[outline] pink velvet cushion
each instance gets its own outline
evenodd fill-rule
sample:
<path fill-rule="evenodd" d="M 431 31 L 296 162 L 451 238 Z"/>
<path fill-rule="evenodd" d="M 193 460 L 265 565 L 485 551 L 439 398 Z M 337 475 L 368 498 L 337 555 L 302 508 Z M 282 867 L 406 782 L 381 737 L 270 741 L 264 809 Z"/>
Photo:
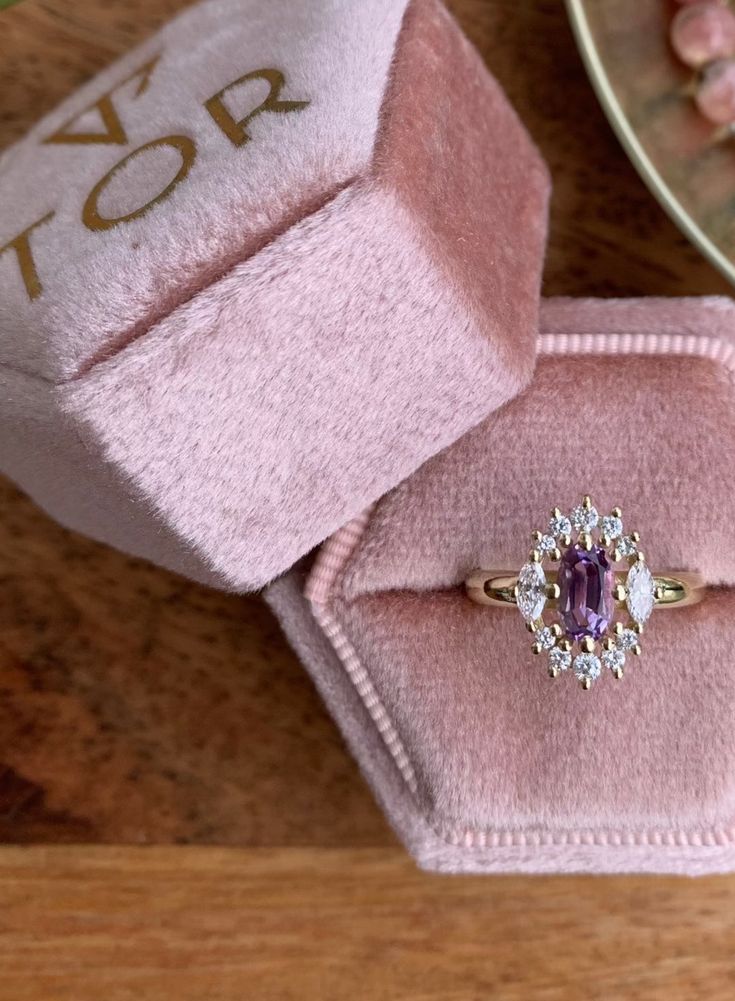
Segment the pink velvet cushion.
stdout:
<path fill-rule="evenodd" d="M 731 665 L 735 634 L 733 531 L 735 520 L 735 305 L 725 300 L 570 302 L 546 303 L 543 314 L 542 356 L 532 386 L 414 474 L 328 544 L 309 580 L 310 618 L 291 580 L 275 587 L 271 600 L 342 724 L 346 735 L 401 834 L 423 864 L 455 870 L 711 871 L 735 866 L 735 677 Z M 655 614 L 646 630 L 644 656 L 630 665 L 623 683 L 605 676 L 586 694 L 567 675 L 552 684 L 531 647 L 518 612 L 476 607 L 464 595 L 461 582 L 474 566 L 518 568 L 529 547 L 529 529 L 542 523 L 552 504 L 570 507 L 587 491 L 605 509 L 620 504 L 631 528 L 640 529 L 651 567 L 701 571 L 713 586 L 701 606 Z"/>
<path fill-rule="evenodd" d="M 494 81 L 438 0 L 315 0 L 304 5 L 283 0 L 214 0 L 193 8 L 72 97 L 0 159 L 0 465 L 65 524 L 207 582 L 234 588 L 259 587 L 521 388 L 533 366 L 548 179 L 537 154 Z"/>

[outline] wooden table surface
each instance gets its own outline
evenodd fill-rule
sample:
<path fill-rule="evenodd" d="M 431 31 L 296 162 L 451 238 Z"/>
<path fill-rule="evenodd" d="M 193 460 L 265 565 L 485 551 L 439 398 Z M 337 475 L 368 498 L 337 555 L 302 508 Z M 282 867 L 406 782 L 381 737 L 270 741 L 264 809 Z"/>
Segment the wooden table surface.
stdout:
<path fill-rule="evenodd" d="M 62 530 L 8 483 L 0 481 L 0 839 L 9 846 L 0 849 L 0 1001 L 68 1001 L 264 999 L 438 999 L 454 1001 L 481 999 L 731 1001 L 735 994 L 735 879 L 589 878 L 444 878 L 418 873 L 400 850 L 305 675 L 260 600 L 217 594 Z M 509 94 L 552 168 L 554 187 L 545 294 L 695 294 L 731 291 L 664 216 L 627 161 L 595 102 L 558 0 L 453 0 L 450 6 Z M 67 93 L 182 7 L 184 0 L 28 0 L 0 14 L 0 148 L 10 143 Z"/>

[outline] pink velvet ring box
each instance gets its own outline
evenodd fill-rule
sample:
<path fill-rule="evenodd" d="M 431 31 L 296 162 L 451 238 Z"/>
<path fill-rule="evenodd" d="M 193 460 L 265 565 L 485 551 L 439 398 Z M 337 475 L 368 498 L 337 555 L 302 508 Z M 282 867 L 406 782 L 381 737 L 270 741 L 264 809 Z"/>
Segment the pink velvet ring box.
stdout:
<path fill-rule="evenodd" d="M 61 523 L 203 582 L 239 591 L 261 587 L 510 398 L 530 380 L 535 359 L 539 288 L 549 187 L 546 169 L 497 84 L 438 0 L 213 0 L 192 8 L 68 99 L 0 158 L 0 466 Z"/>
<path fill-rule="evenodd" d="M 539 364 L 532 384 L 371 506 L 327 541 L 309 572 L 296 569 L 269 588 L 268 596 L 392 823 L 421 866 L 448 871 L 603 872 L 640 871 L 697 874 L 735 869 L 735 556 L 735 304 L 725 299 L 642 300 L 551 300 L 542 307 Z M 587 693 L 565 674 L 553 682 L 532 651 L 518 611 L 476 606 L 465 595 L 462 580 L 476 566 L 517 568 L 528 553 L 530 531 L 554 504 L 571 508 L 586 491 L 608 510 L 618 504 L 644 535 L 647 561 L 654 568 L 700 571 L 709 585 L 705 600 L 691 608 L 655 613 L 645 630 L 645 650 L 617 682 L 608 671 Z"/>

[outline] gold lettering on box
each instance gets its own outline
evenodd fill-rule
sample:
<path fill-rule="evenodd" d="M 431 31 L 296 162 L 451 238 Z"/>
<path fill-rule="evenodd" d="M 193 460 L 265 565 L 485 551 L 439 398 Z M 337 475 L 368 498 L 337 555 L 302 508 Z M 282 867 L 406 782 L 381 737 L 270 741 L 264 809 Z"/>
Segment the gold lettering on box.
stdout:
<path fill-rule="evenodd" d="M 29 298 L 32 302 L 41 295 L 43 289 L 40 281 L 31 249 L 30 236 L 35 229 L 51 220 L 55 213 L 52 211 L 35 222 L 2 247 L 0 247 L 0 256 L 10 249 L 15 252 L 20 271 Z"/>
<path fill-rule="evenodd" d="M 91 231 L 108 231 L 123 223 L 139 218 L 168 198 L 179 184 L 186 179 L 197 157 L 197 145 L 193 139 L 185 135 L 168 135 L 147 142 L 123 157 L 96 183 L 83 204 L 81 215 L 82 223 Z M 234 146 L 242 147 L 252 140 L 247 128 L 256 118 L 265 113 L 283 114 L 304 109 L 310 105 L 310 100 L 282 100 L 281 95 L 286 83 L 284 72 L 273 68 L 265 68 L 249 72 L 226 85 L 204 103 L 204 107 L 215 124 Z M 153 74 L 162 54 L 160 52 L 72 117 L 42 142 L 51 145 L 126 145 L 130 140 L 114 98 L 123 87 L 135 81 L 137 85 L 128 97 L 134 99 L 145 93 L 149 88 Z M 133 160 L 159 147 L 169 147 L 177 152 L 181 162 L 175 175 L 158 194 L 127 214 L 116 217 L 105 216 L 100 212 L 99 201 L 113 178 Z M 10 250 L 14 253 L 29 300 L 35 300 L 44 293 L 32 251 L 31 238 L 35 229 L 51 220 L 56 212 L 50 211 L 0 248 L 0 257 Z M 244 117 L 238 121 L 225 105 L 226 96 L 240 85 L 259 80 L 265 81 L 270 87 L 265 99 Z M 99 115 L 100 131 L 73 131 L 86 116 L 94 112 Z"/>
<path fill-rule="evenodd" d="M 262 69 L 248 73 L 227 85 L 205 102 L 204 106 L 216 124 L 237 148 L 251 140 L 246 128 L 255 118 L 266 112 L 285 113 L 300 110 L 309 105 L 309 101 L 280 100 L 280 95 L 285 84 L 284 74 L 276 69 Z M 263 79 L 270 84 L 269 94 L 263 102 L 241 120 L 235 120 L 223 103 L 224 96 L 235 87 L 248 81 Z"/>
<path fill-rule="evenodd" d="M 137 98 L 148 89 L 152 73 L 160 58 L 159 53 L 91 104 L 76 114 L 43 142 L 47 144 L 114 144 L 123 145 L 128 142 L 126 131 L 112 100 L 113 95 L 129 82 L 139 78 L 139 84 L 133 96 Z M 104 131 L 96 132 L 72 132 L 68 131 L 71 126 L 86 114 L 95 109 L 99 112 Z"/>
<path fill-rule="evenodd" d="M 187 176 L 196 158 L 196 145 L 192 139 L 183 135 L 171 135 L 148 142 L 130 153 L 109 170 L 94 187 L 85 201 L 82 212 L 82 219 L 86 227 L 93 231 L 104 231 L 109 230 L 122 223 L 128 222 L 141 217 L 157 204 L 168 198 L 173 191 Z M 181 157 L 181 165 L 176 175 L 159 194 L 132 212 L 116 218 L 108 218 L 101 215 L 98 208 L 99 197 L 115 175 L 133 159 L 142 155 L 147 151 L 164 146 L 168 146 L 178 151 Z"/>

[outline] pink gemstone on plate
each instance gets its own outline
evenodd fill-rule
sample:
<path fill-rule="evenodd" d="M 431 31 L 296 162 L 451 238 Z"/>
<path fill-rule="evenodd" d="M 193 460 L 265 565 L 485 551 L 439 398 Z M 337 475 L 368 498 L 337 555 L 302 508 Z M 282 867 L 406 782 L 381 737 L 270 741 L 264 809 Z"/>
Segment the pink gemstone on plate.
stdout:
<path fill-rule="evenodd" d="M 735 54 L 735 15 L 729 8 L 714 2 L 706 2 L 688 5 L 678 11 L 673 20 L 670 33 L 671 43 L 676 53 L 683 62 L 694 68 L 698 68 L 711 61 L 727 58 Z"/>
<path fill-rule="evenodd" d="M 605 549 L 595 545 L 588 552 L 582 545 L 577 544 L 569 547 L 563 555 L 558 576 L 560 592 L 558 608 L 562 626 L 569 638 L 580 639 L 586 636 L 599 640 L 606 631 L 614 615 L 614 572 Z"/>
<path fill-rule="evenodd" d="M 719 125 L 725 125 L 735 122 L 735 60 L 722 60 L 712 64 L 705 69 L 695 96 L 696 103 L 701 113 L 712 122 Z"/>

